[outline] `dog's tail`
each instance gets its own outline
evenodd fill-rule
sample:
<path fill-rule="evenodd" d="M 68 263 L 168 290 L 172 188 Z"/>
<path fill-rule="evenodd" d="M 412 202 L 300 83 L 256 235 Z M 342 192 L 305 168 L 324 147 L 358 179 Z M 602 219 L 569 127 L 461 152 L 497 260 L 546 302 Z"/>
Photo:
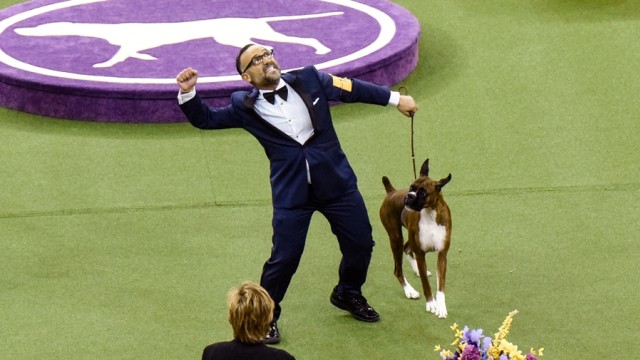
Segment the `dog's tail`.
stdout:
<path fill-rule="evenodd" d="M 382 177 L 382 182 L 385 188 L 386 192 L 387 194 L 396 190 L 391 183 L 389 179 L 385 176 Z"/>

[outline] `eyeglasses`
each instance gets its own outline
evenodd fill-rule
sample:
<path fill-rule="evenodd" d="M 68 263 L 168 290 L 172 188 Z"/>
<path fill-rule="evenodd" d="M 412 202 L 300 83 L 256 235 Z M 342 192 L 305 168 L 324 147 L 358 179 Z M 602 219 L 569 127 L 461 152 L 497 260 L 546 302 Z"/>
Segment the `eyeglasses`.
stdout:
<path fill-rule="evenodd" d="M 266 50 L 268 51 L 262 54 L 263 55 L 254 56 L 246 67 L 242 72 L 243 73 L 247 71 L 252 65 L 256 65 L 256 66 L 262 63 L 263 63 L 264 59 L 269 59 L 273 58 L 274 54 L 274 49 L 269 49 L 271 50 Z"/>

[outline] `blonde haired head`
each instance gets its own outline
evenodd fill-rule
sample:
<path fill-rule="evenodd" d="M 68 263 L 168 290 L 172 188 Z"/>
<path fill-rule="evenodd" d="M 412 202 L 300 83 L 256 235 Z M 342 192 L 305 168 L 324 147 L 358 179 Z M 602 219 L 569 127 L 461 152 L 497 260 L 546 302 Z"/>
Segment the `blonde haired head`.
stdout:
<path fill-rule="evenodd" d="M 269 326 L 273 317 L 274 303 L 265 289 L 259 285 L 248 281 L 243 283 L 237 288 L 232 289 L 228 292 L 227 301 L 229 313 L 229 321 L 233 329 L 234 339 L 246 343 L 259 343 L 263 341 L 269 330 Z"/>

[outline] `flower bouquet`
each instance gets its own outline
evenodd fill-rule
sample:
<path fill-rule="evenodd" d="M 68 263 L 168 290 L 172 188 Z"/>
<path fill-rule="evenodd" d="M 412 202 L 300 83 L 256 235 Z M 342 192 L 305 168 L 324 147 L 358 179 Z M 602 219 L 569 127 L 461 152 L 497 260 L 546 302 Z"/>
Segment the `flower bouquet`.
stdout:
<path fill-rule="evenodd" d="M 451 345 L 457 347 L 455 351 L 444 349 L 439 345 L 436 346 L 434 351 L 438 352 L 440 356 L 443 360 L 538 360 L 538 357 L 543 357 L 543 347 L 536 351 L 532 348 L 525 356 L 515 345 L 506 340 L 513 318 L 519 311 L 513 310 L 506 318 L 493 338 L 483 335 L 483 329 L 469 329 L 466 325 L 463 330 L 458 329 L 458 325 L 454 323 L 450 328 L 454 331 L 455 339 Z"/>

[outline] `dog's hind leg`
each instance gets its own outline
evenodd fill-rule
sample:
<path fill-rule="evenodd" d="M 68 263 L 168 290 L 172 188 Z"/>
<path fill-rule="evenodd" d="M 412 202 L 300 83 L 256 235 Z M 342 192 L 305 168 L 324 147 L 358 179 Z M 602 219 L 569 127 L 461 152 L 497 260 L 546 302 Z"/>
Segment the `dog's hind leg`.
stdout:
<path fill-rule="evenodd" d="M 380 213 L 383 224 L 388 234 L 394 262 L 394 275 L 403 288 L 406 297 L 412 299 L 416 299 L 420 297 L 419 292 L 414 289 L 409 283 L 403 273 L 402 265 L 403 259 L 403 243 L 404 241 L 402 231 L 402 225 L 397 217 L 395 217 L 385 211 L 385 207 L 383 206 Z"/>
<path fill-rule="evenodd" d="M 402 234 L 400 228 L 400 235 L 396 234 L 392 240 L 390 236 L 393 258 L 394 256 L 394 274 L 402 286 L 406 297 L 410 299 L 418 299 L 420 296 L 419 292 L 414 289 L 407 280 L 403 273 L 402 265 L 403 259 L 403 250 L 402 246 L 403 242 Z"/>
<path fill-rule="evenodd" d="M 408 241 L 404 246 L 404 250 L 405 256 L 407 260 L 412 268 L 416 276 L 421 276 L 420 275 L 416 260 L 414 256 L 413 252 L 410 247 Z M 427 270 L 427 276 L 431 276 L 431 272 Z"/>
<path fill-rule="evenodd" d="M 402 264 L 403 266 L 403 255 L 404 251 L 403 246 L 404 242 L 403 233 L 403 221 L 402 216 L 404 205 L 404 192 L 398 192 L 392 185 L 388 178 L 385 175 L 382 179 L 387 194 L 380 208 L 380 219 L 389 237 L 394 263 L 394 275 L 403 288 L 406 297 L 412 299 L 416 299 L 420 297 L 419 292 L 414 289 L 408 282 L 403 273 Z"/>
<path fill-rule="evenodd" d="M 157 60 L 157 58 L 147 54 L 137 52 L 135 49 L 128 48 L 123 46 L 117 52 L 112 58 L 106 61 L 101 63 L 97 63 L 92 66 L 95 68 L 102 68 L 111 67 L 130 58 L 134 58 L 142 60 Z"/>
<path fill-rule="evenodd" d="M 402 269 L 400 267 L 400 272 L 396 271 L 396 276 L 401 284 L 403 288 L 406 297 L 410 299 L 418 299 L 420 296 L 419 292 L 413 288 L 409 282 L 407 280 L 402 273 Z M 402 256 L 400 256 L 400 260 L 399 258 L 400 264 L 402 261 Z"/>

